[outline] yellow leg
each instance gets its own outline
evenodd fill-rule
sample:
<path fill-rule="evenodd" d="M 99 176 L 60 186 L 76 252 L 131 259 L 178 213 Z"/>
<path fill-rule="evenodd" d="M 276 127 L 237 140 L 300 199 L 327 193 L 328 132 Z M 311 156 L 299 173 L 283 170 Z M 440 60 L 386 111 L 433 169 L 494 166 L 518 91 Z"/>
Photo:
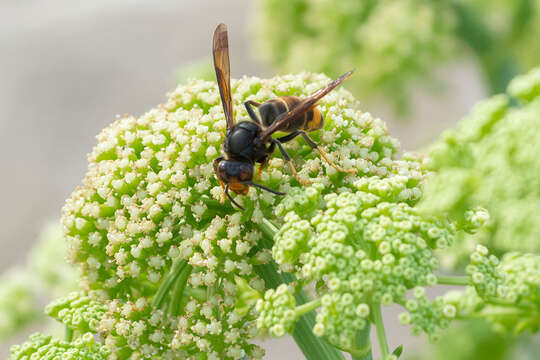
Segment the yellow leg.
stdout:
<path fill-rule="evenodd" d="M 287 161 L 290 167 L 293 174 L 299 183 L 305 186 L 310 185 L 311 183 L 309 180 L 305 181 L 299 177 L 299 176 L 296 170 L 292 161 L 293 160 L 289 160 Z"/>
<path fill-rule="evenodd" d="M 221 179 L 220 178 L 218 169 L 219 163 L 219 162 L 225 158 L 221 157 L 218 157 L 220 158 L 216 158 L 213 162 L 213 165 L 216 176 L 222 188 L 222 196 L 220 201 L 222 205 L 223 203 L 224 205 L 226 198 L 225 189 L 225 185 Z"/>
<path fill-rule="evenodd" d="M 225 184 L 219 179 L 217 180 L 219 181 L 222 188 L 222 194 L 220 202 L 222 204 L 224 204 L 226 200 L 225 188 Z"/>
<path fill-rule="evenodd" d="M 257 179 L 260 179 L 262 172 L 266 167 L 269 161 L 269 158 L 266 158 L 263 163 L 259 166 L 257 173 Z"/>
<path fill-rule="evenodd" d="M 345 169 L 340 167 L 335 164 L 328 158 L 326 154 L 321 148 L 317 146 L 317 150 L 318 150 L 321 156 L 327 163 L 338 171 L 348 173 L 355 174 L 357 173 L 357 169 L 352 168 L 350 169 Z"/>

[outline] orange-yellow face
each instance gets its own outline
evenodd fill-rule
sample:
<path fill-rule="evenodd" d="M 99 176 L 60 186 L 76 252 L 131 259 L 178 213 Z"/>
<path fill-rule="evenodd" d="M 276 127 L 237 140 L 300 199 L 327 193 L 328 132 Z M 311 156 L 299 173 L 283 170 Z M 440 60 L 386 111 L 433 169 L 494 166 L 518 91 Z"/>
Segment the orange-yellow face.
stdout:
<path fill-rule="evenodd" d="M 244 184 L 240 182 L 235 178 L 231 178 L 233 179 L 229 179 L 229 186 L 230 190 L 237 194 L 242 195 L 244 195 L 248 193 L 249 189 L 249 185 Z"/>

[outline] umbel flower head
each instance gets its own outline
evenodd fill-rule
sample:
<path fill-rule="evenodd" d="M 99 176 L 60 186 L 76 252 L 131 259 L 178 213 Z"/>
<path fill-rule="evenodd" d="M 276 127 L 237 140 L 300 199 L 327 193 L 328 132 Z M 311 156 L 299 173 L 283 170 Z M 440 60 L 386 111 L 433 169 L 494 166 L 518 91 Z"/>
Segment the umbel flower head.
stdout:
<path fill-rule="evenodd" d="M 239 213 L 229 202 L 220 204 L 222 190 L 213 172 L 212 160 L 219 155 L 226 125 L 215 82 L 193 81 L 171 92 L 166 103 L 138 117 L 128 115 L 118 119 L 98 136 L 98 143 L 89 157 L 89 169 L 83 184 L 72 193 L 64 208 L 62 220 L 69 246 L 69 258 L 81 269 L 83 289 L 90 292 L 93 299 L 103 302 L 108 310 L 99 326 L 106 343 L 120 357 L 188 357 L 204 352 L 208 359 L 238 359 L 245 356 L 259 358 L 263 352 L 248 341 L 256 335 L 254 311 L 237 311 L 235 306 L 238 300 L 238 277 L 260 292 L 266 285 L 257 274 L 259 265 L 270 261 L 270 252 L 259 245 L 263 220 L 282 224 L 282 215 L 272 212 L 282 198 L 251 188 L 247 195 L 235 197 L 247 210 Z M 398 142 L 388 135 L 384 122 L 360 111 L 358 102 L 344 89 L 339 89 L 322 98 L 320 108 L 326 120 L 324 129 L 311 135 L 337 164 L 345 168 L 355 168 L 376 191 L 384 191 L 384 185 L 375 185 L 389 177 L 401 179 L 393 190 L 396 199 L 413 204 L 420 195 L 420 160 L 412 157 L 399 160 L 393 159 L 399 148 Z M 260 102 L 282 95 L 307 96 L 330 81 L 326 76 L 303 73 L 267 79 L 245 78 L 231 82 L 237 120 L 246 119 L 247 115 L 242 103 L 248 99 Z M 302 139 L 287 143 L 287 150 L 292 155 L 300 177 L 322 185 L 321 196 L 329 192 L 350 192 L 358 177 L 337 172 L 318 157 Z M 285 166 L 282 158 L 276 153 L 258 181 L 268 187 L 293 194 L 300 185 Z"/>
<path fill-rule="evenodd" d="M 507 94 L 497 95 L 477 105 L 470 114 L 461 121 L 455 129 L 446 131 L 436 143 L 431 147 L 429 169 L 435 171 L 426 183 L 425 195 L 420 206 L 425 213 L 436 214 L 448 214 L 458 222 L 464 221 L 463 215 L 470 209 L 480 206 L 485 207 L 490 213 L 489 225 L 477 233 L 462 240 L 463 252 L 461 256 L 451 262 L 466 258 L 465 254 L 475 247 L 470 244 L 479 243 L 484 244 L 497 253 L 519 250 L 526 251 L 538 251 L 540 247 L 538 237 L 540 222 L 540 179 L 537 175 L 540 171 L 540 134 L 537 130 L 540 126 L 540 69 L 536 68 L 528 74 L 515 78 L 510 84 Z M 516 105 L 511 105 L 512 97 L 516 99 Z M 477 220 L 484 221 L 485 217 L 481 217 Z"/>

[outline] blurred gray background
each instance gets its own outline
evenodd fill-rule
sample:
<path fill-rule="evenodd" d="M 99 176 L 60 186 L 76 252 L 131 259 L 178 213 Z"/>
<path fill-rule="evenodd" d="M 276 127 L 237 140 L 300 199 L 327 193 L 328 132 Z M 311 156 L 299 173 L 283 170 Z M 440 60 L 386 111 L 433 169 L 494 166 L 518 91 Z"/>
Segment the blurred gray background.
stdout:
<path fill-rule="evenodd" d="M 96 0 L 89 2 L 62 0 L 2 0 L 0 4 L 0 175 L 0 271 L 25 261 L 25 255 L 43 224 L 48 220 L 59 218 L 64 200 L 81 181 L 86 170 L 86 155 L 96 143 L 95 136 L 119 114 L 129 113 L 137 115 L 164 101 L 166 93 L 175 87 L 174 72 L 179 66 L 209 56 L 212 33 L 217 23 L 223 22 L 229 25 L 232 77 L 244 75 L 271 76 L 273 71 L 266 65 L 254 59 L 249 30 L 253 2 L 246 0 L 209 1 L 165 0 L 152 2 L 137 0 Z M 446 65 L 437 72 L 437 77 L 448 86 L 438 93 L 419 88 L 413 92 L 413 112 L 408 121 L 398 120 L 386 104 L 365 101 L 364 109 L 386 120 L 393 135 L 402 141 L 404 150 L 412 150 L 427 143 L 443 129 L 456 122 L 484 93 L 473 64 L 465 62 Z M 290 339 L 262 341 L 269 359 L 302 359 L 301 354 Z M 408 329 L 398 326 L 395 316 L 400 310 L 391 308 L 386 314 L 391 346 L 422 342 L 410 338 Z M 7 354 L 7 348 L 0 348 L 0 356 Z"/>

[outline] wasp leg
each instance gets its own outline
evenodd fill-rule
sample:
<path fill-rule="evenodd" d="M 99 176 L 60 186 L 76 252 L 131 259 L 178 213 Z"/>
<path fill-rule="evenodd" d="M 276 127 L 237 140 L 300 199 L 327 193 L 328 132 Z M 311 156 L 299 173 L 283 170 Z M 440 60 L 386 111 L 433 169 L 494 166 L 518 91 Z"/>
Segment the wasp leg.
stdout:
<path fill-rule="evenodd" d="M 284 159 L 289 165 L 293 174 L 299 183 L 305 186 L 310 184 L 312 183 L 308 180 L 309 181 L 304 181 L 304 180 L 300 178 L 298 174 L 290 157 L 286 151 L 283 147 L 279 139 L 272 139 L 272 143 L 275 143 L 278 147 Z"/>
<path fill-rule="evenodd" d="M 266 157 L 262 162 L 259 167 L 257 173 L 256 178 L 259 179 L 260 179 L 262 172 L 267 165 L 269 161 L 269 157 Z"/>
<path fill-rule="evenodd" d="M 261 162 L 261 164 L 258 169 L 256 178 L 259 179 L 261 175 L 263 170 L 265 169 L 269 162 L 270 157 L 268 155 L 269 155 L 273 153 L 275 149 L 275 143 L 273 142 L 272 141 L 266 150 L 265 150 L 267 154 L 268 154 Z"/>
<path fill-rule="evenodd" d="M 213 165 L 216 176 L 222 188 L 222 194 L 220 202 L 223 204 L 225 203 L 226 195 L 225 193 L 226 187 L 222 180 L 219 178 L 217 168 L 218 170 L 218 165 L 220 161 L 224 159 L 223 157 L 218 157 L 213 161 Z"/>
<path fill-rule="evenodd" d="M 273 190 L 260 184 L 251 182 L 252 181 L 246 181 L 248 182 L 243 182 L 243 184 L 254 186 L 267 191 L 276 195 L 285 195 L 285 193 Z"/>
<path fill-rule="evenodd" d="M 356 174 L 357 170 L 353 168 L 351 169 L 346 169 L 342 168 L 335 164 L 329 159 L 324 151 L 310 138 L 306 132 L 302 131 L 298 131 L 301 136 L 302 134 L 302 136 L 312 149 L 316 149 L 320 154 L 321 156 L 327 163 L 338 171 L 341 172 L 351 173 Z"/>
<path fill-rule="evenodd" d="M 243 103 L 249 115 L 252 120 L 259 124 L 261 124 L 260 118 L 258 117 L 256 112 L 254 111 L 253 106 L 255 107 L 259 107 L 261 104 L 257 102 L 250 100 L 247 101 Z"/>
<path fill-rule="evenodd" d="M 238 207 L 239 209 L 244 210 L 245 210 L 242 206 L 237 203 L 231 196 L 229 192 L 229 184 L 226 184 L 225 187 L 224 192 L 231 202 L 232 203 Z"/>
<path fill-rule="evenodd" d="M 290 141 L 297 137 L 299 134 L 300 136 L 300 131 L 298 130 L 296 130 L 291 133 L 282 137 L 275 139 L 282 143 L 285 143 Z"/>

